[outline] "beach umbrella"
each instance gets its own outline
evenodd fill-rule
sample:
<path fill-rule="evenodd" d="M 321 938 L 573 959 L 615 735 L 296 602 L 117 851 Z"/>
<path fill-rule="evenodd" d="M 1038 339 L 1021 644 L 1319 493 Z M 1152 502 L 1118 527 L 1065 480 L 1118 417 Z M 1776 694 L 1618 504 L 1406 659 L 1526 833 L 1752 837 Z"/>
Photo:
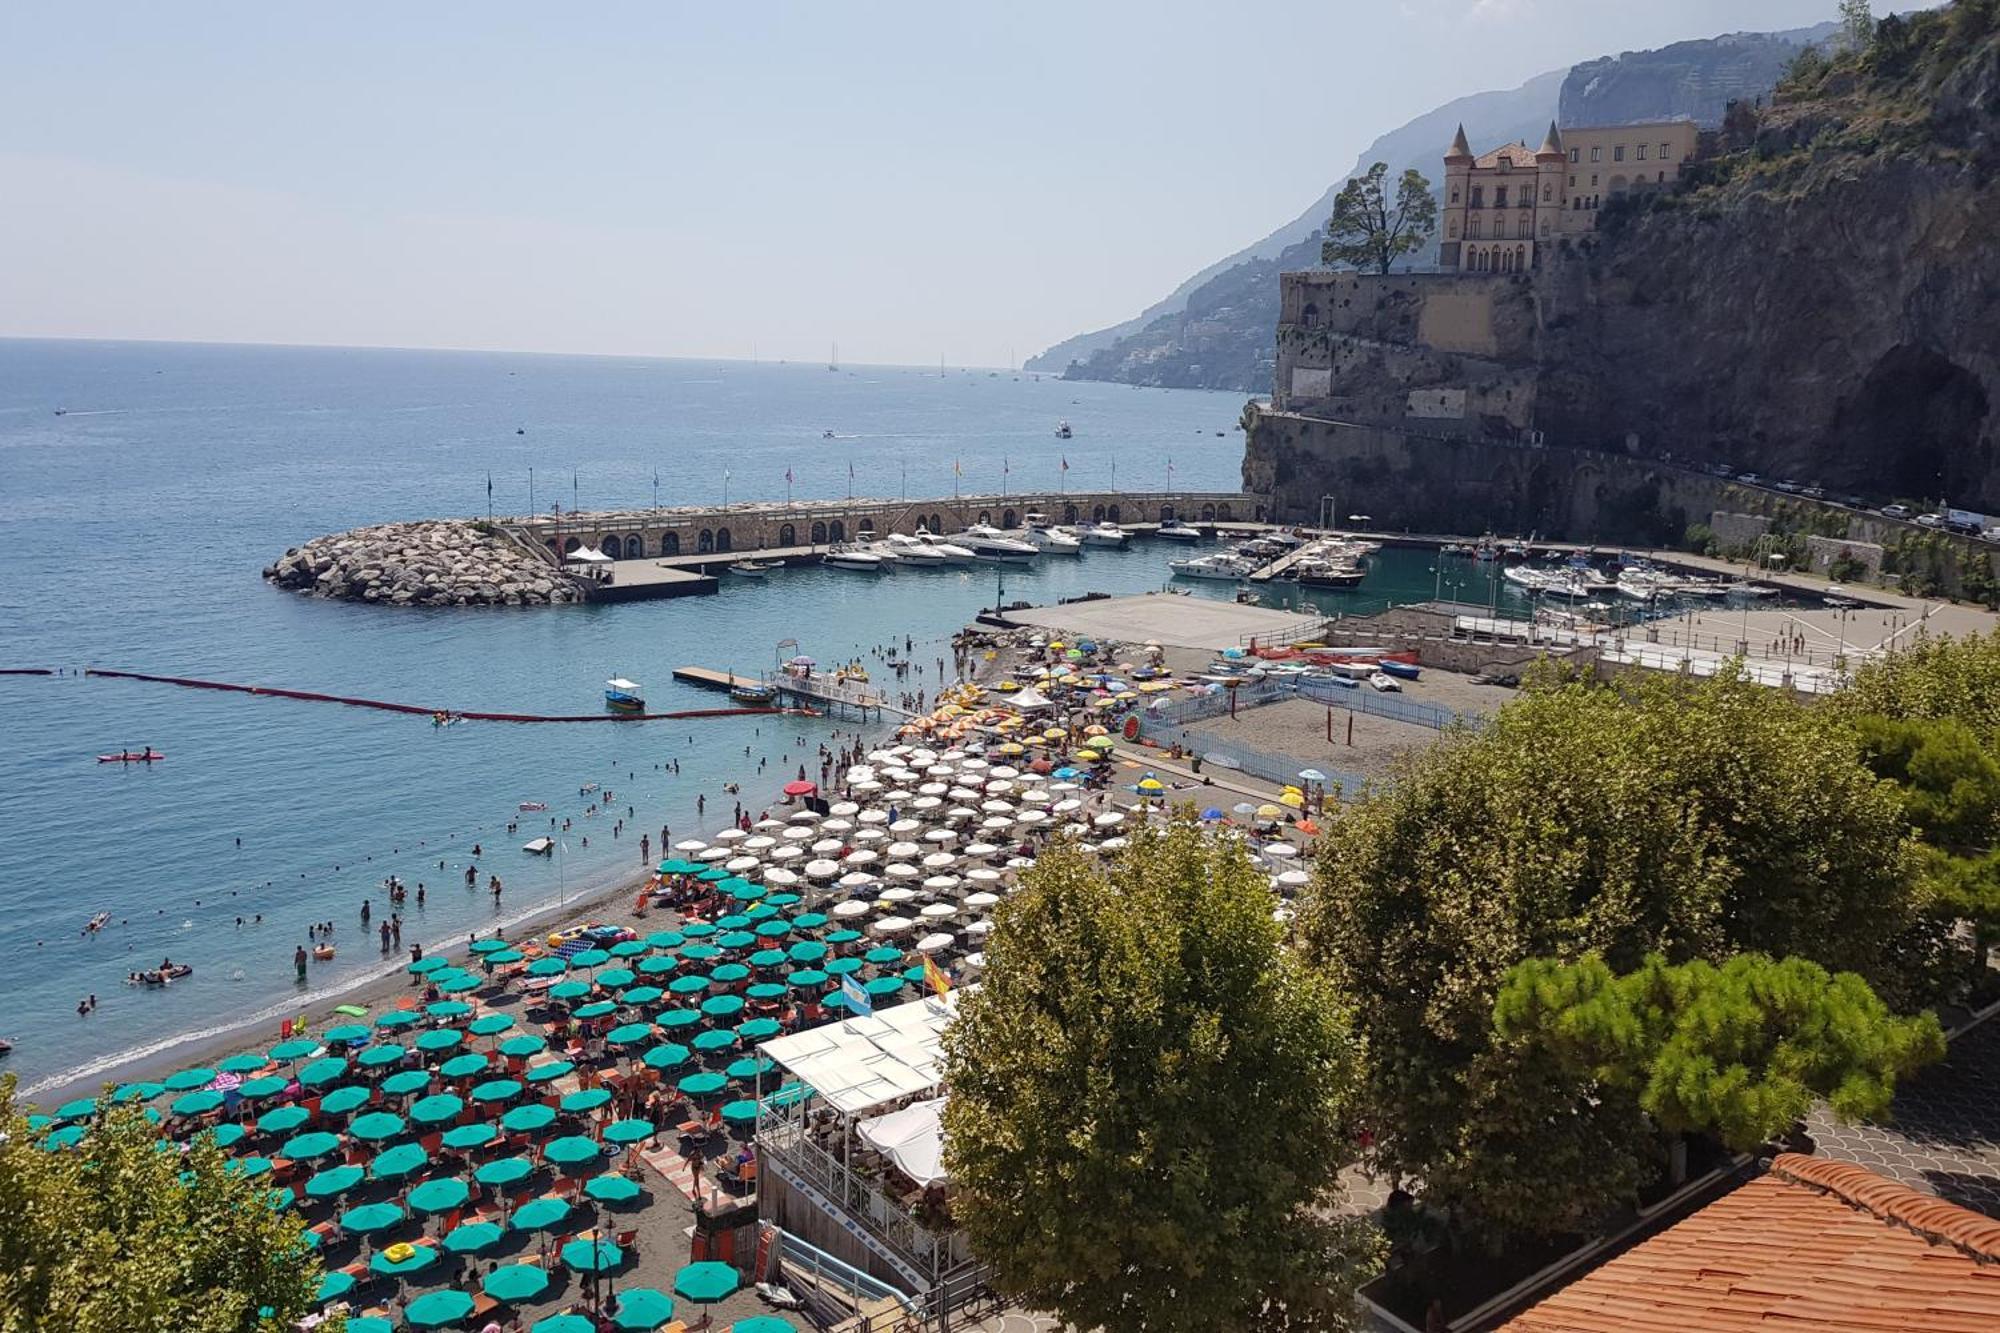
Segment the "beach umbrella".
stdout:
<path fill-rule="evenodd" d="M 546 1039 L 536 1034 L 520 1034 L 500 1044 L 499 1049 L 502 1054 L 509 1057 L 522 1058 L 539 1053 L 547 1047 Z"/>
<path fill-rule="evenodd" d="M 724 1029 L 715 1029 L 696 1034 L 691 1043 L 693 1049 L 700 1053 L 709 1053 L 728 1049 L 736 1044 L 736 1034 L 732 1031 Z"/>
<path fill-rule="evenodd" d="M 401 1116 L 387 1112 L 373 1112 L 356 1117 L 349 1126 L 349 1132 L 355 1137 L 370 1141 L 383 1141 L 402 1135 L 407 1126 Z"/>
<path fill-rule="evenodd" d="M 748 962 L 750 966 L 765 970 L 782 966 L 789 960 L 783 950 L 773 948 L 758 951 L 750 955 Z M 867 905 L 862 904 L 864 911 Z"/>
<path fill-rule="evenodd" d="M 308 1160 L 325 1156 L 338 1150 L 341 1145 L 340 1136 L 322 1131 L 314 1131 L 297 1135 L 286 1141 L 281 1150 L 283 1156 L 297 1160 Z"/>
<path fill-rule="evenodd" d="M 511 1079 L 495 1079 L 480 1084 L 473 1088 L 470 1094 L 471 1100 L 478 1102 L 493 1102 L 510 1100 L 520 1095 L 524 1090 L 520 1083 Z"/>
<path fill-rule="evenodd" d="M 731 1102 L 723 1106 L 720 1113 L 723 1119 L 732 1123 L 742 1124 L 753 1123 L 758 1116 L 758 1104 L 755 1100 L 745 1099 Z"/>
<path fill-rule="evenodd" d="M 588 1316 L 566 1312 L 562 1312 L 539 1320 L 530 1327 L 529 1333 L 596 1333 L 596 1326 Z"/>
<path fill-rule="evenodd" d="M 643 1022 L 623 1024 L 607 1033 L 605 1039 L 608 1044 L 616 1046 L 630 1046 L 650 1041 L 654 1034 L 652 1024 Z"/>
<path fill-rule="evenodd" d="M 236 1123 L 228 1123 L 215 1126 L 203 1133 L 218 1147 L 226 1149 L 234 1146 L 246 1136 L 247 1131 L 243 1125 Z"/>
<path fill-rule="evenodd" d="M 603 1131 L 603 1137 L 606 1142 L 625 1144 L 640 1142 L 653 1137 L 656 1132 L 650 1121 L 638 1119 L 625 1119 L 608 1124 Z"/>
<path fill-rule="evenodd" d="M 393 1179 L 409 1176 L 429 1165 L 428 1155 L 419 1144 L 410 1143 L 395 1146 L 377 1155 L 370 1166 L 371 1176 L 377 1179 Z"/>
<path fill-rule="evenodd" d="M 313 1297 L 314 1303 L 323 1304 L 338 1299 L 346 1295 L 353 1289 L 356 1280 L 351 1274 L 338 1270 L 324 1273 L 321 1282 Z"/>
<path fill-rule="evenodd" d="M 704 1000 L 700 1007 L 702 1013 L 710 1017 L 733 1017 L 745 1008 L 744 1000 L 740 997 L 732 995 L 721 995 Z"/>
<path fill-rule="evenodd" d="M 581 1019 L 592 1019 L 604 1017 L 615 1012 L 617 1008 L 616 1004 L 609 1000 L 600 1000 L 582 1006 L 574 1011 L 574 1017 Z"/>
<path fill-rule="evenodd" d="M 670 993 L 676 995 L 696 994 L 705 991 L 709 984 L 709 979 L 703 974 L 685 974 L 674 978 L 667 988 Z"/>
<path fill-rule="evenodd" d="M 612 1241 L 599 1238 L 594 1240 L 575 1240 L 562 1247 L 561 1256 L 565 1266 L 576 1272 L 604 1272 L 620 1267 L 624 1261 L 623 1249 Z"/>
<path fill-rule="evenodd" d="M 631 985 L 637 980 L 634 972 L 628 968 L 620 967 L 606 970 L 598 975 L 596 979 L 599 987 L 606 990 L 619 990 Z"/>
<path fill-rule="evenodd" d="M 726 933 L 718 937 L 717 944 L 720 949 L 732 951 L 750 948 L 758 942 L 758 937 L 753 933 L 743 929 Z"/>
<path fill-rule="evenodd" d="M 424 1069 L 401 1070 L 385 1078 L 380 1085 L 383 1092 L 393 1096 L 404 1096 L 423 1091 L 430 1085 L 432 1078 L 430 1071 Z"/>
<path fill-rule="evenodd" d="M 567 972 L 570 964 L 560 956 L 549 956 L 536 959 L 528 964 L 525 970 L 530 977 L 558 976 Z"/>
<path fill-rule="evenodd" d="M 328 1092 L 321 1099 L 321 1111 L 328 1114 L 347 1114 L 367 1104 L 373 1094 L 369 1088 L 359 1085 L 344 1085 Z"/>
<path fill-rule="evenodd" d="M 550 998 L 558 1000 L 570 1000 L 579 999 L 590 994 L 594 988 L 589 982 L 572 980 L 558 983 L 549 989 L 548 994 Z"/>
<path fill-rule="evenodd" d="M 217 1070 L 205 1067 L 193 1067 L 176 1072 L 161 1082 L 164 1089 L 170 1091 L 188 1091 L 205 1088 L 216 1079 Z M 254 1068 L 262 1068 L 264 1062 L 260 1061 Z"/>
<path fill-rule="evenodd" d="M 169 1107 L 172 1114 L 186 1116 L 203 1114 L 220 1108 L 224 1101 L 223 1093 L 211 1089 L 204 1089 L 187 1093 L 176 1099 Z"/>
<path fill-rule="evenodd" d="M 672 972 L 679 966 L 679 959 L 669 955 L 655 955 L 642 960 L 637 967 L 637 972 L 644 976 L 655 977 Z"/>
<path fill-rule="evenodd" d="M 281 1062 L 290 1062 L 315 1054 L 321 1047 L 315 1040 L 301 1038 L 285 1041 L 271 1048 L 268 1053 L 271 1060 Z"/>
<path fill-rule="evenodd" d="M 501 951 L 511 946 L 505 941 L 497 937 L 490 937 L 475 940 L 469 947 L 473 953 L 483 955 Z"/>
<path fill-rule="evenodd" d="M 426 1214 L 436 1214 L 446 1212 L 463 1204 L 469 1196 L 469 1190 L 464 1181 L 454 1177 L 442 1177 L 425 1181 L 411 1190 L 408 1196 L 408 1204 L 411 1209 Z"/>
<path fill-rule="evenodd" d="M 448 1079 L 461 1079 L 475 1077 L 484 1073 L 490 1068 L 490 1062 L 484 1054 L 469 1053 L 456 1056 L 440 1065 L 439 1073 Z"/>
<path fill-rule="evenodd" d="M 862 938 L 860 932 L 847 928 L 832 930 L 824 937 L 824 941 L 830 946 L 836 947 L 858 941 Z"/>
<path fill-rule="evenodd" d="M 425 1012 L 428 1016 L 448 1020 L 466 1016 L 474 1012 L 473 1006 L 468 1002 L 457 1000 L 445 1000 L 426 1005 Z"/>
<path fill-rule="evenodd" d="M 688 939 L 701 939 L 716 933 L 716 928 L 709 923 L 698 921 L 689 921 L 679 927 L 680 933 Z"/>
<path fill-rule="evenodd" d="M 445 1028 L 426 1031 L 415 1037 L 414 1045 L 418 1051 L 428 1053 L 436 1053 L 451 1049 L 461 1044 L 463 1040 L 463 1034 L 457 1030 Z"/>
<path fill-rule="evenodd" d="M 444 1249 L 455 1254 L 477 1254 L 500 1242 L 506 1234 L 501 1227 L 489 1222 L 467 1222 L 459 1225 L 443 1237 L 442 1244 Z M 350 1316 L 349 1329 L 354 1328 L 353 1320 Z"/>
<path fill-rule="evenodd" d="M 448 961 L 445 957 L 438 955 L 433 955 L 413 960 L 407 965 L 405 970 L 411 974 L 420 975 L 429 974 L 448 966 Z"/>
<path fill-rule="evenodd" d="M 715 967 L 710 974 L 711 982 L 717 984 L 732 984 L 746 980 L 750 975 L 750 969 L 742 963 L 730 962 Z"/>
<path fill-rule="evenodd" d="M 526 1231 L 553 1229 L 560 1226 L 568 1216 L 570 1209 L 569 1202 L 559 1197 L 549 1196 L 532 1200 L 515 1211 L 511 1223 L 514 1229 Z"/>
<path fill-rule="evenodd" d="M 322 1170 L 308 1179 L 304 1187 L 307 1196 L 313 1198 L 328 1198 L 340 1195 L 360 1184 L 366 1175 L 361 1167 L 353 1165 L 341 1165 Z"/>
<path fill-rule="evenodd" d="M 665 992 L 656 986 L 647 985 L 632 987 L 622 992 L 619 997 L 620 1003 L 629 1006 L 634 1006 L 654 1003 L 664 998 Z"/>
<path fill-rule="evenodd" d="M 821 968 L 831 976 L 846 976 L 859 971 L 863 965 L 862 960 L 854 957 L 842 957 L 828 960 Z"/>
<path fill-rule="evenodd" d="M 866 963 L 877 966 L 892 965 L 902 962 L 903 950 L 888 946 L 877 946 L 867 951 L 863 958 Z"/>
<path fill-rule="evenodd" d="M 518 1263 L 497 1268 L 481 1281 L 481 1290 L 496 1301 L 515 1303 L 533 1300 L 544 1294 L 550 1283 L 550 1274 L 537 1264 Z"/>
<path fill-rule="evenodd" d="M 421 1018 L 413 1009 L 396 1009 L 378 1016 L 373 1022 L 378 1029 L 397 1030 L 415 1025 Z"/>
<path fill-rule="evenodd" d="M 332 1083 L 345 1075 L 349 1067 L 347 1059 L 337 1057 L 329 1057 L 311 1061 L 300 1070 L 297 1077 L 300 1084 L 306 1087 L 316 1087 Z"/>
<path fill-rule="evenodd" d="M 484 1163 L 474 1172 L 474 1179 L 481 1184 L 493 1186 L 504 1186 L 516 1183 L 530 1175 L 536 1167 L 527 1157 L 515 1156 Z"/>
<path fill-rule="evenodd" d="M 378 1068 L 397 1063 L 406 1058 L 409 1052 L 403 1045 L 393 1043 L 370 1046 L 363 1050 L 357 1058 L 357 1064 L 367 1068 Z"/>
<path fill-rule="evenodd" d="M 497 1130 L 491 1122 L 480 1122 L 455 1127 L 442 1134 L 441 1141 L 444 1146 L 454 1150 L 463 1151 L 485 1146 L 497 1137 Z"/>
<path fill-rule="evenodd" d="M 484 961 L 490 965 L 512 964 L 522 962 L 526 956 L 520 950 L 511 948 L 506 950 L 487 955 Z"/>
<path fill-rule="evenodd" d="M 556 1114 L 555 1109 L 537 1102 L 511 1108 L 500 1119 L 504 1129 L 510 1132 L 530 1132 L 546 1128 L 554 1121 Z"/>
<path fill-rule="evenodd" d="M 165 1089 L 163 1083 L 140 1081 L 122 1085 L 116 1089 L 112 1095 L 113 1102 L 122 1104 L 136 1100 L 143 1101 L 149 1100 L 160 1095 Z"/>
<path fill-rule="evenodd" d="M 648 946 L 642 941 L 635 939 L 628 939 L 617 942 L 608 948 L 607 952 L 614 958 L 631 958 L 641 956 L 647 952 Z"/>
<path fill-rule="evenodd" d="M 738 1037 L 750 1041 L 761 1041 L 778 1035 L 783 1029 L 778 1020 L 769 1018 L 755 1018 L 747 1021 L 739 1025 L 736 1030 Z"/>
<path fill-rule="evenodd" d="M 729 1264 L 711 1261 L 686 1264 L 677 1271 L 673 1284 L 674 1295 L 701 1304 L 709 1304 L 723 1300 L 737 1289 L 739 1282 L 737 1271 Z"/>
<path fill-rule="evenodd" d="M 731 1327 L 728 1333 L 799 1333 L 794 1324 L 787 1320 L 776 1316 L 759 1315 L 736 1321 Z"/>
<path fill-rule="evenodd" d="M 730 1063 L 723 1072 L 730 1080 L 741 1081 L 753 1080 L 774 1067 L 773 1061 L 752 1056 L 745 1056 Z"/>
<path fill-rule="evenodd" d="M 789 957 L 794 961 L 802 963 L 813 963 L 825 958 L 829 952 L 829 946 L 817 941 L 803 941 L 792 945 L 788 951 Z"/>
<path fill-rule="evenodd" d="M 584 1192 L 594 1199 L 609 1204 L 621 1204 L 633 1202 L 641 1196 L 642 1189 L 638 1182 L 617 1173 L 606 1173 L 594 1177 L 584 1185 Z"/>
<path fill-rule="evenodd" d="M 407 1216 L 401 1208 L 391 1203 L 379 1202 L 359 1206 L 342 1214 L 338 1220 L 342 1229 L 360 1234 L 368 1234 L 387 1230 L 404 1222 Z"/>
<path fill-rule="evenodd" d="M 684 942 L 684 936 L 675 931 L 661 931 L 652 933 L 645 938 L 644 943 L 650 948 L 668 950 L 680 947 Z"/>
<path fill-rule="evenodd" d="M 573 1062 L 559 1059 L 529 1068 L 525 1076 L 528 1083 L 537 1084 L 554 1080 L 574 1071 L 575 1067 Z"/>
<path fill-rule="evenodd" d="M 707 962 L 722 957 L 722 951 L 718 944 L 697 943 L 684 946 L 680 953 L 683 962 Z"/>
<path fill-rule="evenodd" d="M 371 1272 L 388 1276 L 400 1277 L 427 1268 L 438 1259 L 438 1250 L 428 1245 L 410 1245 L 407 1253 L 400 1253 L 402 1247 L 392 1246 L 376 1252 L 370 1259 L 369 1268 Z"/>
<path fill-rule="evenodd" d="M 56 1130 L 49 1134 L 43 1141 L 44 1148 L 51 1151 L 74 1147 L 85 1136 L 88 1127 L 81 1124 L 72 1124 Z"/>
<path fill-rule="evenodd" d="M 607 1104 L 613 1099 L 610 1090 L 599 1087 L 582 1089 L 568 1094 L 561 1099 L 560 1108 L 563 1112 L 576 1113 L 585 1113 Z"/>
<path fill-rule="evenodd" d="M 236 1089 L 238 1096 L 246 1100 L 260 1100 L 284 1092 L 290 1085 L 289 1079 L 277 1076 L 266 1076 L 246 1081 Z"/>
<path fill-rule="evenodd" d="M 260 1132 L 270 1134 L 291 1133 L 302 1127 L 311 1117 L 307 1108 L 297 1105 L 289 1105 L 274 1109 L 259 1117 L 256 1126 Z"/>
<path fill-rule="evenodd" d="M 903 977 L 896 975 L 873 978 L 864 984 L 864 988 L 870 996 L 879 998 L 894 995 L 903 988 Z"/>
<path fill-rule="evenodd" d="M 254 1053 L 232 1055 L 218 1063 L 217 1070 L 223 1073 L 233 1073 L 238 1074 L 255 1073 L 265 1068 L 270 1062 L 265 1055 Z"/>
<path fill-rule="evenodd" d="M 782 998 L 785 992 L 785 987 L 777 983 L 766 982 L 750 986 L 745 993 L 748 999 L 759 1002 L 771 1002 Z"/>
<path fill-rule="evenodd" d="M 555 1163 L 560 1167 L 579 1167 L 590 1161 L 596 1161 L 604 1151 L 595 1139 L 587 1139 L 581 1135 L 567 1135 L 561 1139 L 550 1139 L 542 1149 L 542 1159 Z"/>
<path fill-rule="evenodd" d="M 829 976 L 823 971 L 815 969 L 806 969 L 791 973 L 787 979 L 788 986 L 796 990 L 814 990 L 825 985 Z"/>
<path fill-rule="evenodd" d="M 97 1111 L 97 1101 L 93 1098 L 83 1098 L 66 1102 L 56 1110 L 54 1117 L 55 1121 L 79 1120 L 91 1117 Z"/>
<path fill-rule="evenodd" d="M 475 1302 L 470 1294 L 455 1289 L 444 1288 L 424 1293 L 411 1301 L 404 1311 L 404 1318 L 413 1328 L 434 1328 L 461 1322 L 473 1313 Z"/>
<path fill-rule="evenodd" d="M 606 950 L 599 948 L 587 948 L 570 955 L 571 967 L 594 968 L 602 965 L 610 960 L 610 954 Z"/>
<path fill-rule="evenodd" d="M 689 1048 L 676 1043 L 665 1043 L 654 1047 L 644 1053 L 643 1061 L 648 1067 L 658 1070 L 665 1070 L 677 1067 L 691 1059 Z"/>
<path fill-rule="evenodd" d="M 710 1071 L 706 1071 L 683 1077 L 676 1085 L 680 1092 L 691 1097 L 709 1097 L 723 1092 L 727 1086 L 727 1078 L 722 1074 Z"/>

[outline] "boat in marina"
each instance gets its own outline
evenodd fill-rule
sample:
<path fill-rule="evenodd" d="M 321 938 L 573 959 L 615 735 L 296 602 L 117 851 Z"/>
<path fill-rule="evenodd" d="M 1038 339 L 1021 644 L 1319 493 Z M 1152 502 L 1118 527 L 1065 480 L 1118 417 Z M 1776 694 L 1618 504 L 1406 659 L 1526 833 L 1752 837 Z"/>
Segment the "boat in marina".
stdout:
<path fill-rule="evenodd" d="M 1256 571 L 1262 565 L 1257 559 L 1232 552 L 1223 552 L 1204 556 L 1169 561 L 1168 565 L 1174 576 L 1189 579 L 1223 581 L 1237 581 Z"/>
<path fill-rule="evenodd" d="M 1081 538 L 1074 532 L 1066 527 L 1050 524 L 1044 514 L 1030 513 L 1025 516 L 1025 538 L 1046 554 L 1080 554 L 1083 544 Z"/>
<path fill-rule="evenodd" d="M 1400 692 L 1402 686 L 1394 677 L 1380 670 L 1368 677 L 1367 683 L 1378 692 Z"/>
<path fill-rule="evenodd" d="M 769 572 L 781 566 L 776 562 L 760 562 L 753 560 L 741 560 L 727 566 L 727 572 L 740 577 L 761 579 L 767 576 Z"/>
<path fill-rule="evenodd" d="M 946 551 L 923 541 L 916 537 L 903 534 L 892 534 L 881 544 L 902 563 L 913 566 L 934 567 L 954 562 Z"/>
<path fill-rule="evenodd" d="M 777 699 L 777 690 L 775 686 L 767 682 L 738 678 L 730 687 L 728 693 L 731 701 L 747 706 L 756 707 L 771 706 Z"/>
<path fill-rule="evenodd" d="M 887 570 L 887 562 L 880 555 L 862 548 L 850 546 L 837 546 L 828 551 L 822 558 L 822 563 L 829 567 L 857 572 L 882 573 Z"/>
<path fill-rule="evenodd" d="M 975 523 L 953 538 L 954 542 L 970 551 L 975 558 L 1010 563 L 1031 563 L 1040 553 L 1040 548 L 1031 543 L 1009 535 L 989 525 Z"/>
<path fill-rule="evenodd" d="M 1116 522 L 1102 521 L 1078 528 L 1078 534 L 1084 545 L 1123 549 L 1129 543 L 1129 535 Z"/>
<path fill-rule="evenodd" d="M 1178 520 L 1171 520 L 1161 525 L 1154 534 L 1160 539 L 1179 542 L 1192 543 L 1200 540 L 1202 535 L 1199 530 Z"/>
<path fill-rule="evenodd" d="M 1055 430 L 1056 438 L 1067 439 L 1073 438 L 1073 430 L 1069 422 L 1065 419 L 1059 421 Z"/>
<path fill-rule="evenodd" d="M 1331 560 L 1303 559 L 1292 567 L 1289 577 L 1302 587 L 1343 589 L 1359 587 L 1366 577 L 1365 571 L 1352 564 Z"/>
<path fill-rule="evenodd" d="M 947 564 L 963 564 L 972 562 L 977 557 L 971 549 L 953 542 L 940 535 L 930 532 L 920 525 L 914 536 L 914 540 L 941 554 Z"/>
<path fill-rule="evenodd" d="M 640 691 L 643 687 L 636 682 L 621 678 L 612 678 L 606 682 L 604 697 L 606 707 L 614 712 L 644 713 L 646 705 Z"/>

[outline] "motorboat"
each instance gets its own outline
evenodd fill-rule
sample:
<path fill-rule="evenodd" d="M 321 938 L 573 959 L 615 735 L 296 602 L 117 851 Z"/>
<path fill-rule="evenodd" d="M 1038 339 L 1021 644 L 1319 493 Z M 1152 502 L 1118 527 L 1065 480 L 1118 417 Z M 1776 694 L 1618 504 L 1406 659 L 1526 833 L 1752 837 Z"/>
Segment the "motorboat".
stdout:
<path fill-rule="evenodd" d="M 1176 577 L 1205 580 L 1236 581 L 1246 577 L 1260 567 L 1260 562 L 1231 552 L 1225 552 L 1210 555 L 1168 561 L 1169 568 Z"/>
<path fill-rule="evenodd" d="M 1420 675 L 1420 667 L 1416 664 L 1393 659 L 1385 659 L 1380 662 L 1381 673 L 1403 680 L 1418 680 Z"/>
<path fill-rule="evenodd" d="M 882 544 L 904 564 L 918 566 L 934 567 L 952 563 L 951 559 L 944 551 L 913 536 L 902 534 L 891 534 Z"/>
<path fill-rule="evenodd" d="M 775 686 L 767 682 L 738 679 L 730 687 L 728 693 L 731 700 L 742 705 L 754 707 L 770 706 L 776 701 L 777 691 Z"/>
<path fill-rule="evenodd" d="M 551 855 L 554 849 L 554 840 L 547 836 L 540 836 L 524 844 L 521 850 L 525 853 L 536 855 Z"/>
<path fill-rule="evenodd" d="M 97 756 L 97 763 L 148 763 L 160 761 L 166 757 L 163 752 L 156 751 L 149 746 L 142 751 L 127 751 Z"/>
<path fill-rule="evenodd" d="M 1073 531 L 1065 527 L 1049 524 L 1044 515 L 1031 513 L 1025 516 L 1026 529 L 1025 538 L 1046 554 L 1080 554 L 1082 547 L 1081 538 Z"/>
<path fill-rule="evenodd" d="M 642 688 L 638 683 L 622 678 L 614 678 L 607 681 L 604 696 L 606 707 L 616 712 L 641 713 L 645 711 L 645 701 L 639 692 Z"/>
<path fill-rule="evenodd" d="M 1367 576 L 1365 571 L 1351 564 L 1317 560 L 1303 560 L 1293 567 L 1292 577 L 1301 587 L 1343 589 L 1359 587 Z"/>
<path fill-rule="evenodd" d="M 1009 535 L 989 525 L 975 523 L 954 537 L 955 542 L 969 550 L 977 559 L 1015 563 L 1030 563 L 1040 554 L 1040 548 L 1031 543 Z"/>
<path fill-rule="evenodd" d="M 759 562 L 752 560 L 743 560 L 730 564 L 727 568 L 728 573 L 742 577 L 760 579 L 765 578 L 770 571 L 780 567 L 777 562 Z"/>
<path fill-rule="evenodd" d="M 1122 549 L 1129 543 L 1129 535 L 1115 523 L 1106 521 L 1079 528 L 1079 535 L 1086 546 L 1098 546 Z"/>
<path fill-rule="evenodd" d="M 882 562 L 886 572 L 893 572 L 904 565 L 899 553 L 885 541 L 858 544 L 858 549 L 868 554 L 876 555 Z"/>
<path fill-rule="evenodd" d="M 887 562 L 878 554 L 861 548 L 844 546 L 831 549 L 822 558 L 822 563 L 829 567 L 859 572 L 878 573 L 886 572 Z"/>
<path fill-rule="evenodd" d="M 1400 692 L 1401 686 L 1394 676 L 1378 671 L 1369 677 L 1367 683 L 1378 692 Z"/>
<path fill-rule="evenodd" d="M 1202 535 L 1199 530 L 1178 520 L 1172 520 L 1161 525 L 1156 531 L 1156 536 L 1161 539 L 1172 541 L 1193 543 L 1200 540 Z"/>
<path fill-rule="evenodd" d="M 976 558 L 975 553 L 969 548 L 952 542 L 919 526 L 913 540 L 942 555 L 947 564 L 968 564 Z"/>
<path fill-rule="evenodd" d="M 1069 422 L 1065 419 L 1058 422 L 1055 431 L 1057 438 L 1068 439 L 1073 438 L 1073 430 Z"/>

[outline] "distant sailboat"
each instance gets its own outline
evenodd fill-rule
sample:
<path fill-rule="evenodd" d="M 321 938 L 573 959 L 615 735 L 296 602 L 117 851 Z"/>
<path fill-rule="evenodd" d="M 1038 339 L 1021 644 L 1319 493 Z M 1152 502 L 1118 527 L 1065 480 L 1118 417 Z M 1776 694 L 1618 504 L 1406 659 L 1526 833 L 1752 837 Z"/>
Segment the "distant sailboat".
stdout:
<path fill-rule="evenodd" d="M 829 363 L 827 367 L 829 372 L 838 373 L 839 369 L 838 362 L 838 347 L 837 342 L 832 344 Z"/>

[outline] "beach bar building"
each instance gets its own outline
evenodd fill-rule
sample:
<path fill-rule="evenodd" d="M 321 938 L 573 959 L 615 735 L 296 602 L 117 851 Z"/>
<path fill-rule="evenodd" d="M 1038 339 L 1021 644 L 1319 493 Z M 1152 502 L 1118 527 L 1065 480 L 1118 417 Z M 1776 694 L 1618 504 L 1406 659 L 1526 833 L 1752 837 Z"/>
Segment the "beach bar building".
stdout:
<path fill-rule="evenodd" d="M 893 1290 L 906 1309 L 939 1319 L 985 1289 L 986 1269 L 971 1257 L 964 1235 L 951 1225 L 937 1114 L 942 1099 L 940 1063 L 941 1037 L 962 991 L 882 1008 L 868 1015 L 773 1039 L 760 1048 L 801 1091 L 761 1103 L 757 1135 L 762 1220 Z"/>

